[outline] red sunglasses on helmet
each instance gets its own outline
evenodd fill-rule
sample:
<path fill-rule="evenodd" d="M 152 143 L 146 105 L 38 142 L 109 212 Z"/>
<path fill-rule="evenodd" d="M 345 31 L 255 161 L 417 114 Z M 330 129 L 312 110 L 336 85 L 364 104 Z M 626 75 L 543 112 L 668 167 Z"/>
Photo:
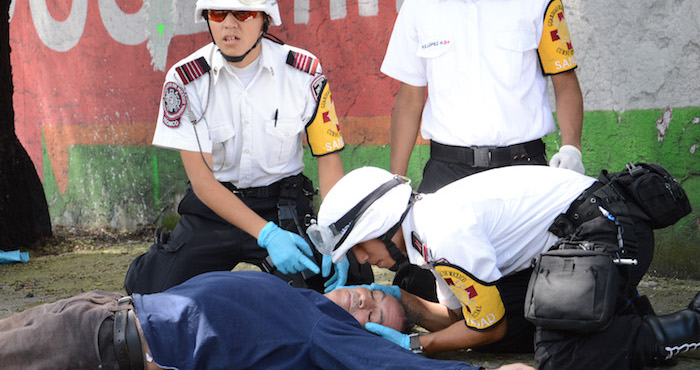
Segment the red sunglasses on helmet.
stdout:
<path fill-rule="evenodd" d="M 240 22 L 245 22 L 257 17 L 261 12 L 259 11 L 245 11 L 223 10 L 207 10 L 207 15 L 210 20 L 217 22 L 223 22 L 226 17 L 229 12 Z"/>

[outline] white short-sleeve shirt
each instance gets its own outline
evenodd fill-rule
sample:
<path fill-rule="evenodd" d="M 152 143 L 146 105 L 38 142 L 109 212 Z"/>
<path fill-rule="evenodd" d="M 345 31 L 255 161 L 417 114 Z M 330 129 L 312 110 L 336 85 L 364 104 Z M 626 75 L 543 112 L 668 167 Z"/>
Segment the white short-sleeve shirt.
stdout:
<path fill-rule="evenodd" d="M 223 182 L 230 182 L 240 188 L 266 186 L 283 178 L 299 174 L 304 169 L 302 141 L 305 127 L 315 115 L 319 93 L 315 88 L 319 81 L 326 82 L 319 64 L 307 72 L 286 63 L 290 49 L 309 56 L 310 60 L 318 61 L 310 53 L 263 39 L 258 70 L 248 85 L 244 86 L 214 44 L 207 45 L 173 66 L 167 74 L 164 88 L 181 89 L 185 92 L 172 94 L 187 99 L 185 112 L 175 121 L 167 117 L 163 107 L 169 102 L 161 102 L 153 145 L 170 149 L 209 153 L 213 155 L 213 168 L 216 179 Z M 203 56 L 212 69 L 185 85 L 175 68 Z M 194 126 L 192 120 L 200 120 Z"/>
<path fill-rule="evenodd" d="M 594 183 L 595 179 L 573 171 L 545 166 L 529 166 L 525 165 L 492 169 L 462 179 L 450 184 L 431 194 L 424 194 L 409 212 L 403 224 L 403 229 L 409 261 L 413 264 L 426 268 L 431 268 L 438 279 L 438 297 L 442 303 L 453 309 L 461 306 L 460 302 L 444 282 L 444 275 L 437 274 L 432 266 L 441 265 L 454 267 L 473 280 L 486 284 L 494 283 L 502 277 L 528 268 L 533 258 L 550 248 L 558 238 L 547 230 L 559 214 L 567 210 L 571 203 L 586 189 Z M 414 246 L 414 235 L 426 249 L 420 252 Z"/>
<path fill-rule="evenodd" d="M 520 0 L 490 1 L 468 0 L 406 0 L 400 9 L 381 69 L 388 76 L 412 86 L 428 86 L 428 97 L 423 112 L 421 133 L 423 137 L 446 145 L 463 146 L 506 146 L 534 140 L 554 131 L 555 127 L 547 94 L 543 64 L 548 67 L 547 74 L 563 72 L 575 68 L 576 64 L 560 0 Z M 550 51 L 538 50 L 542 41 Z"/>

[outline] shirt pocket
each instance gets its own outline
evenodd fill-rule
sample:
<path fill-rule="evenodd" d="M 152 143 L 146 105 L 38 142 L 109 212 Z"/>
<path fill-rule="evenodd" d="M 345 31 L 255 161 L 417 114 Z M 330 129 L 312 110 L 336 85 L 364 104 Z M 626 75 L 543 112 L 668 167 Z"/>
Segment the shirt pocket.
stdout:
<path fill-rule="evenodd" d="M 301 145 L 300 134 L 304 127 L 303 121 L 297 119 L 284 119 L 280 120 L 270 120 L 265 123 L 266 142 L 264 147 L 266 164 L 270 169 L 284 167 L 292 158 L 296 154 L 301 150 Z"/>
<path fill-rule="evenodd" d="M 495 30 L 489 31 L 493 36 L 493 43 L 490 45 L 492 58 L 488 60 L 489 64 L 494 71 L 493 75 L 502 82 L 505 86 L 513 86 L 518 84 L 523 73 L 529 71 L 524 71 L 526 64 L 531 61 L 529 59 L 534 57 L 538 44 L 534 30 L 522 29 L 524 30 Z"/>
<path fill-rule="evenodd" d="M 434 20 L 428 20 L 424 23 L 417 26 L 417 46 L 416 55 L 421 58 L 428 59 L 440 58 L 453 48 L 454 35 L 461 31 L 459 25 L 450 24 L 446 24 L 442 27 L 437 28 L 433 25 L 438 21 Z M 429 14 L 425 16 L 432 19 L 438 16 L 434 14 Z"/>
<path fill-rule="evenodd" d="M 213 170 L 218 171 L 225 170 L 231 167 L 235 162 L 237 155 L 234 151 L 234 143 L 236 135 L 236 131 L 232 122 L 225 122 L 221 124 L 209 126 L 209 133 L 212 144 L 212 150 Z"/>
<path fill-rule="evenodd" d="M 459 31 L 454 24 L 439 29 L 429 28 L 426 26 L 418 31 L 418 44 L 415 52 L 417 57 L 421 60 L 425 69 L 425 76 L 429 82 L 433 84 L 433 88 L 442 89 L 449 89 L 453 82 L 454 74 L 450 72 L 455 70 L 455 68 L 460 68 L 459 63 L 459 57 L 454 35 Z"/>
<path fill-rule="evenodd" d="M 416 55 L 421 58 L 427 59 L 431 59 L 438 58 L 442 56 L 450 50 L 452 46 L 452 42 L 448 37 L 444 36 L 435 36 L 431 38 L 426 38 L 420 41 Z"/>

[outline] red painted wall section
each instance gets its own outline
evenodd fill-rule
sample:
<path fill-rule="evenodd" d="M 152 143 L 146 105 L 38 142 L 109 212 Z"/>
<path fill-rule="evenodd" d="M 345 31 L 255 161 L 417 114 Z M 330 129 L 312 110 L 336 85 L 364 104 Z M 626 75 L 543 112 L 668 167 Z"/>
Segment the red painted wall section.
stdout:
<path fill-rule="evenodd" d="M 42 169 L 42 133 L 60 192 L 65 192 L 68 185 L 68 156 L 71 145 L 150 145 L 165 71 L 155 70 L 146 42 L 136 45 L 125 45 L 112 38 L 104 26 L 98 2 L 85 0 L 87 4 L 87 17 L 78 43 L 67 51 L 56 51 L 44 44 L 37 32 L 28 1 L 16 1 L 11 21 L 11 56 L 15 91 L 14 100 L 17 134 L 38 169 Z M 357 0 L 346 2 L 347 13 L 344 19 L 331 20 L 329 1 L 312 1 L 308 24 L 294 24 L 294 0 L 284 0 L 279 4 L 284 26 L 271 28 L 270 32 L 289 44 L 309 50 L 318 57 L 329 80 L 347 144 L 387 144 L 391 109 L 398 84 L 379 71 L 396 15 L 396 2 L 380 1 L 377 16 L 359 16 Z M 191 35 L 175 35 L 168 44 L 166 71 L 176 62 L 210 41 L 209 33 L 201 32 Z M 50 1 L 46 0 L 49 13 L 55 21 L 65 21 L 71 14 L 72 0 Z M 138 12 L 144 4 L 143 0 L 117 0 L 121 12 L 132 14 Z M 181 21 L 193 22 L 193 16 L 189 16 Z"/>
<path fill-rule="evenodd" d="M 293 1 L 281 1 L 280 6 L 284 24 L 279 30 L 271 27 L 271 31 L 287 43 L 307 49 L 320 58 L 324 71 L 330 80 L 335 102 L 340 110 L 339 114 L 351 116 L 366 116 L 389 115 L 393 104 L 392 93 L 396 85 L 379 71 L 391 33 L 396 15 L 396 7 L 394 1 L 379 1 L 379 15 L 371 17 L 360 17 L 356 1 L 347 1 L 347 15 L 345 19 L 329 20 L 329 1 L 313 1 L 312 3 L 321 5 L 312 8 L 309 17 L 309 24 L 293 24 Z"/>

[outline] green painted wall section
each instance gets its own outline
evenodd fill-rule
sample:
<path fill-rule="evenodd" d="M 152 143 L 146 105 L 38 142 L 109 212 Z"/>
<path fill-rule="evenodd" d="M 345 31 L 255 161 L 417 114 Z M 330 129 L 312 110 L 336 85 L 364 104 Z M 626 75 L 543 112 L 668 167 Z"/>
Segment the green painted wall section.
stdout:
<path fill-rule="evenodd" d="M 69 159 L 69 185 L 65 194 L 60 194 L 50 164 L 50 160 L 44 147 L 43 153 L 44 167 L 44 188 L 49 206 L 50 215 L 54 224 L 100 227 L 107 225 L 116 228 L 134 229 L 140 225 L 158 223 L 175 212 L 178 199 L 182 196 L 187 185 L 187 180 L 178 152 L 149 147 L 89 146 L 75 146 L 71 148 Z"/>
<path fill-rule="evenodd" d="M 187 180 L 177 152 L 150 147 L 76 146 L 70 149 L 69 166 L 69 186 L 65 194 L 59 193 L 44 144 L 44 186 L 54 224 L 135 228 L 142 224 L 158 224 L 173 227 L 177 218 L 177 204 L 186 187 Z M 691 201 L 693 212 L 675 225 L 656 231 L 657 248 L 652 269 L 665 275 L 700 279 L 700 253 L 698 253 L 700 220 L 700 163 L 695 151 L 700 139 L 700 107 L 673 108 L 673 118 L 662 142 L 658 140 L 656 121 L 663 114 L 663 109 L 629 111 L 622 113 L 610 111 L 591 111 L 584 114 L 583 153 L 587 174 L 596 178 L 602 168 L 619 172 L 628 161 L 661 163 L 681 182 Z M 341 154 L 346 172 L 367 165 L 389 168 L 390 146 L 348 146 Z M 428 146 L 419 146 L 414 150 L 408 172 L 416 188 L 422 177 L 422 168 L 429 155 Z M 305 173 L 317 183 L 317 164 L 307 151 L 304 159 L 307 166 Z M 554 133 L 544 138 L 550 156 L 556 152 L 560 142 L 558 134 Z"/>

